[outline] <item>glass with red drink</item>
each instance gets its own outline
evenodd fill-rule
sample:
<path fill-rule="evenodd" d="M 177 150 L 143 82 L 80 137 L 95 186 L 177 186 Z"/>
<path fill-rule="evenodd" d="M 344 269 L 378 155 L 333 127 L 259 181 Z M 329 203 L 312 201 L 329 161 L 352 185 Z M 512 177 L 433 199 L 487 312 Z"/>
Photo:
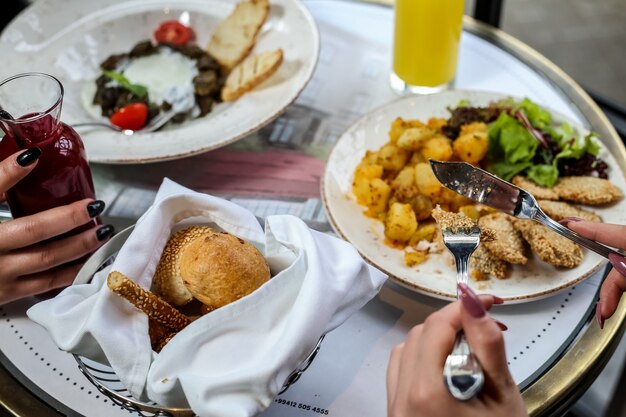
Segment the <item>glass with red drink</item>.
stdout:
<path fill-rule="evenodd" d="M 75 130 L 61 121 L 60 117 L 64 93 L 62 84 L 53 76 L 41 73 L 23 73 L 0 82 L 0 109 L 4 110 L 0 115 L 0 127 L 5 135 L 0 141 L 0 158 L 4 159 L 18 151 L 36 147 L 42 150 L 36 168 L 7 192 L 7 201 L 14 218 L 30 215 L 55 207 L 68 204 L 86 198 L 96 198 L 91 174 L 82 140 Z M 83 230 L 94 225 L 90 223 L 80 228 Z"/>

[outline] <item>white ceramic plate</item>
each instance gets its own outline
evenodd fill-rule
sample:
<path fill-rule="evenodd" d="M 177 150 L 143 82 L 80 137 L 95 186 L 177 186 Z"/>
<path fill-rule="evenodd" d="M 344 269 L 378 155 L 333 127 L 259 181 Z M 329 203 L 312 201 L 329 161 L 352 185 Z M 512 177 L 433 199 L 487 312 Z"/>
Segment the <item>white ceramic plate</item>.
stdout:
<path fill-rule="evenodd" d="M 400 284 L 421 293 L 444 299 L 454 299 L 456 286 L 454 264 L 449 253 L 431 255 L 425 263 L 412 268 L 404 265 L 402 251 L 385 245 L 383 224 L 362 214 L 365 207 L 358 205 L 352 191 L 352 183 L 355 169 L 367 150 L 377 150 L 388 141 L 388 132 L 392 121 L 397 117 L 425 120 L 431 117 L 449 117 L 446 107 L 455 107 L 461 99 L 469 99 L 473 105 L 484 105 L 507 96 L 490 93 L 462 91 L 450 91 L 439 94 L 406 97 L 375 110 L 360 119 L 340 137 L 329 157 L 322 182 L 322 193 L 324 204 L 334 229 L 345 239 L 353 244 L 365 259 L 383 271 Z M 603 261 L 601 257 L 584 249 L 584 263 L 573 269 L 556 268 L 533 257 L 527 265 L 514 267 L 510 278 L 502 280 L 493 278 L 479 283 L 473 282 L 472 286 L 480 292 L 497 295 L 510 302 L 524 302 L 544 297 L 566 288 L 584 279 L 597 270 Z M 626 223 L 626 199 L 611 206 L 594 209 L 607 223 Z M 626 191 L 625 177 L 612 156 L 604 149 L 601 155 L 611 167 L 610 180 L 621 189 Z M 550 111 L 556 120 L 565 120 L 560 116 Z M 578 132 L 584 132 L 583 128 L 577 126 Z"/>
<path fill-rule="evenodd" d="M 187 20 L 196 33 L 198 46 L 206 46 L 215 25 L 232 11 L 236 0 L 38 0 L 7 27 L 0 38 L 0 54 L 3 58 L 0 68 L 0 79 L 22 72 L 41 71 L 57 76 L 65 86 L 65 96 L 62 119 L 69 124 L 93 120 L 93 116 L 81 103 L 81 92 L 84 88 L 84 83 L 95 79 L 99 74 L 99 63 L 111 54 L 127 52 L 139 41 L 152 38 L 152 33 L 162 21 L 176 19 Z M 79 131 L 85 143 L 89 161 L 104 163 L 133 163 L 159 161 L 183 157 L 211 150 L 233 142 L 257 130 L 278 116 L 300 93 L 312 75 L 319 55 L 319 35 L 313 18 L 299 0 L 272 0 L 270 14 L 256 42 L 253 53 L 283 48 L 285 60 L 277 73 L 260 86 L 233 103 L 219 105 L 208 115 L 160 132 L 129 137 L 104 129 Z"/>

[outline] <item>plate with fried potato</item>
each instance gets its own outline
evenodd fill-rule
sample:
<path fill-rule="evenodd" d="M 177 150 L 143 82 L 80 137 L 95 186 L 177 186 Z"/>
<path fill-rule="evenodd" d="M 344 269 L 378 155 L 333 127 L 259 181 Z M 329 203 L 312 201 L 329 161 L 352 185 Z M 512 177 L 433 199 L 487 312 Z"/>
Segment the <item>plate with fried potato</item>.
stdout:
<path fill-rule="evenodd" d="M 71 126 L 83 124 L 78 130 L 84 142 L 88 158 L 91 162 L 117 164 L 145 163 L 176 159 L 212 150 L 234 142 L 256 131 L 276 118 L 295 100 L 311 78 L 319 56 L 320 39 L 316 23 L 308 10 L 300 0 L 162 0 L 140 1 L 114 0 L 51 0 L 34 3 L 7 26 L 0 37 L 0 54 L 12 57 L 1 65 L 0 79 L 27 71 L 46 72 L 58 78 L 65 88 L 62 120 Z M 93 123 L 110 124 L 136 134 L 128 135 Z M 159 125 L 156 131 L 140 129 Z M 159 120 L 165 114 L 166 125 Z"/>
<path fill-rule="evenodd" d="M 490 241 L 481 243 L 470 263 L 471 286 L 481 293 L 495 294 L 510 303 L 527 302 L 545 297 L 565 289 L 589 277 L 605 263 L 601 257 L 529 221 L 521 221 L 470 201 L 442 186 L 433 175 L 428 160 L 465 161 L 484 168 L 532 193 L 546 213 L 557 221 L 569 216 L 610 223 L 626 223 L 625 176 L 615 158 L 602 143 L 602 139 L 556 112 L 531 101 L 488 92 L 452 90 L 431 95 L 405 97 L 376 109 L 359 120 L 340 137 L 330 154 L 322 182 L 322 199 L 332 226 L 339 235 L 353 244 L 366 260 L 386 273 L 397 283 L 414 291 L 442 299 L 454 299 L 456 295 L 456 273 L 454 260 L 443 244 L 439 226 L 432 216 L 432 211 L 458 213 L 489 231 Z"/>

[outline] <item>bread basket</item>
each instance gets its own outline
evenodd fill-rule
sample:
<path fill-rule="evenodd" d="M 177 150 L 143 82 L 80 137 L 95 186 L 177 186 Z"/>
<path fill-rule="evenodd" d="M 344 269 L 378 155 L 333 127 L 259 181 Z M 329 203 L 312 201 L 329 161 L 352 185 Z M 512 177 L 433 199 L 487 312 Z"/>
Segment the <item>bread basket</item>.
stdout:
<path fill-rule="evenodd" d="M 137 400 L 131 396 L 129 391 L 125 388 L 111 367 L 74 354 L 80 370 L 91 383 L 104 395 L 116 404 L 143 417 L 191 417 L 196 415 L 191 409 L 181 408 L 168 408 L 160 406 L 153 402 L 144 402 Z M 118 233 L 92 255 L 77 274 L 73 284 L 83 284 L 89 282 L 95 273 L 113 262 L 116 255 L 132 232 L 133 225 Z M 319 351 L 324 336 L 322 336 L 312 351 L 292 373 L 287 378 L 279 394 L 284 392 L 299 379 L 302 374 L 310 365 Z"/>

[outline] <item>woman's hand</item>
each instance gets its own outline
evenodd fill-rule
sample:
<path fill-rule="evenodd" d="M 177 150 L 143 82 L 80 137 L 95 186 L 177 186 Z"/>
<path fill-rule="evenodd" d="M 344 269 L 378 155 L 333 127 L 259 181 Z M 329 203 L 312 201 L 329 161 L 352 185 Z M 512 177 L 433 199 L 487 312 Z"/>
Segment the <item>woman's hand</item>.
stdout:
<path fill-rule="evenodd" d="M 498 324 L 490 318 L 486 311 L 495 302 L 502 301 L 490 296 L 484 296 L 479 299 L 466 285 L 459 285 L 462 294 L 461 301 L 454 302 L 429 316 L 424 323 L 413 328 L 409 333 L 405 342 L 392 349 L 387 375 L 388 403 L 388 417 L 450 417 L 454 416 L 473 417 L 488 417 L 492 416 L 513 417 L 526 417 L 527 413 L 519 391 L 508 369 L 503 338 Z M 467 401 L 456 400 L 448 391 L 443 380 L 443 370 L 446 357 L 451 351 L 457 334 L 460 330 L 464 331 L 473 352 L 482 366 L 485 377 L 485 384 L 481 392 L 475 397 Z"/>
<path fill-rule="evenodd" d="M 55 208 L 33 215 L 0 223 L 0 305 L 26 296 L 38 294 L 69 285 L 75 277 L 81 265 L 76 263 L 67 264 L 92 252 L 106 241 L 113 232 L 112 226 L 97 226 L 76 235 L 52 241 L 47 240 L 63 234 L 91 221 L 104 210 L 104 202 L 86 199 L 68 205 Z M 0 199 L 13 186 L 28 174 L 36 165 L 41 152 L 38 148 L 32 148 L 23 152 L 15 154 L 0 162 Z"/>
<path fill-rule="evenodd" d="M 626 258 L 614 255 L 609 255 L 610 261 L 613 267 L 604 281 L 601 288 L 600 295 L 600 299 L 596 307 L 596 317 L 599 325 L 602 329 L 605 320 L 611 317 L 616 310 L 621 297 L 626 290 Z M 565 225 L 570 229 L 585 237 L 612 247 L 620 249 L 626 249 L 626 226 L 585 221 L 578 218 L 566 218 L 560 222 Z"/>

